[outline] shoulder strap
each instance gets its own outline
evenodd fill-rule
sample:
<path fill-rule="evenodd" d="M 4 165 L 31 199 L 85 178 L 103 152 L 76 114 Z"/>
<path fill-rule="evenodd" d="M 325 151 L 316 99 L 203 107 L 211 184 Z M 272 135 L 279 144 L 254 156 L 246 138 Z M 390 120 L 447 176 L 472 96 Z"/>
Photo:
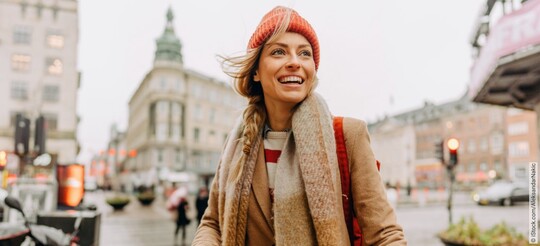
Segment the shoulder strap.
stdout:
<path fill-rule="evenodd" d="M 343 117 L 334 117 L 333 123 L 336 143 L 336 150 L 340 172 L 341 180 L 342 196 L 343 210 L 351 244 L 352 245 L 362 245 L 362 236 L 361 229 L 355 216 L 352 208 L 353 200 L 351 193 L 351 179 L 346 146 L 344 137 L 343 124 Z M 376 160 L 377 169 L 380 171 L 380 162 Z"/>
<path fill-rule="evenodd" d="M 343 117 L 334 117 L 333 123 L 336 143 L 336 149 L 338 160 L 339 167 L 340 171 L 341 181 L 342 199 L 344 216 L 349 234 L 351 242 L 355 241 L 354 240 L 353 221 L 353 215 L 351 212 L 350 203 L 349 199 L 351 198 L 350 189 L 350 177 L 348 161 L 346 147 L 344 139 L 343 128 Z"/>

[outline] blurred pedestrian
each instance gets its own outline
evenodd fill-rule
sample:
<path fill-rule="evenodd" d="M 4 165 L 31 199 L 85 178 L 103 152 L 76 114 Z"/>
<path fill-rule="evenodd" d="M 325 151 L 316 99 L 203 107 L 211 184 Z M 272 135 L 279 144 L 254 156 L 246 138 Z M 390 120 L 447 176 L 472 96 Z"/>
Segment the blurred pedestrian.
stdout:
<path fill-rule="evenodd" d="M 333 117 L 322 97 L 313 92 L 318 82 L 316 74 L 319 64 L 320 52 L 318 38 L 310 24 L 295 11 L 285 7 L 276 7 L 264 16 L 248 43 L 247 53 L 243 56 L 224 58 L 224 67 L 233 69 L 225 72 L 234 78 L 234 87 L 239 94 L 247 98 L 248 103 L 243 115 L 229 134 L 210 192 L 209 203 L 192 245 L 350 245 L 350 238 L 344 217 L 341 184 L 333 125 Z M 394 211 L 386 199 L 385 192 L 370 145 L 366 124 L 362 121 L 346 117 L 342 123 L 350 167 L 351 193 L 354 199 L 353 207 L 362 230 L 364 245 L 406 245 L 402 229 L 397 223 Z M 344 47 L 353 48 L 358 45 L 344 40 Z M 350 71 L 349 78 L 355 78 L 355 71 Z"/>
<path fill-rule="evenodd" d="M 204 187 L 204 186 L 199 189 L 198 197 L 197 195 L 196 201 L 197 215 L 198 225 L 199 225 L 206 209 L 208 206 L 208 202 L 209 198 L 208 195 L 208 191 L 207 187 Z"/>
<path fill-rule="evenodd" d="M 166 207 L 169 211 L 173 211 L 177 208 L 180 203 L 181 199 L 185 199 L 187 197 L 188 193 L 188 189 L 185 185 L 181 185 L 177 188 L 176 184 L 173 188 L 174 190 L 168 196 L 166 203 Z"/>
<path fill-rule="evenodd" d="M 175 238 L 174 236 L 175 243 L 177 242 L 178 234 L 179 230 L 183 230 L 182 231 L 181 239 L 182 245 L 185 245 L 186 235 L 187 225 L 189 225 L 191 221 L 187 216 L 187 213 L 189 209 L 189 205 L 187 200 L 186 198 L 182 198 L 181 197 L 180 202 L 176 208 L 177 210 L 176 225 L 175 234 Z"/>

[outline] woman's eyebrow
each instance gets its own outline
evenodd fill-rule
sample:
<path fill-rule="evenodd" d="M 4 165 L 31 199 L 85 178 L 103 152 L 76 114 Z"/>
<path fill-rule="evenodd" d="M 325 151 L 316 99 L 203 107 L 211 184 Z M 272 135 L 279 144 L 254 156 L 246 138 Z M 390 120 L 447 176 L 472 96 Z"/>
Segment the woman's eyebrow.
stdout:
<path fill-rule="evenodd" d="M 275 42 L 274 43 L 270 43 L 266 44 L 268 46 L 275 45 L 283 47 L 289 47 L 289 45 L 285 43 L 281 43 Z M 302 44 L 297 47 L 300 48 L 310 47 L 310 44 Z"/>

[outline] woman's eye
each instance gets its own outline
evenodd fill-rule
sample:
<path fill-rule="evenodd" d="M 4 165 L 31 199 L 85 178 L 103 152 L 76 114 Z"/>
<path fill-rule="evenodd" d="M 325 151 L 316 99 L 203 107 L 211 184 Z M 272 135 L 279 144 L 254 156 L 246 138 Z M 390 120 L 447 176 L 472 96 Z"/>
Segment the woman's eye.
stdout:
<path fill-rule="evenodd" d="M 312 55 L 311 51 L 307 50 L 304 50 L 300 52 L 300 56 L 310 56 L 308 57 L 312 56 Z"/>
<path fill-rule="evenodd" d="M 271 55 L 284 55 L 285 53 L 286 52 L 282 49 L 276 49 L 275 51 L 274 49 L 271 53 Z"/>

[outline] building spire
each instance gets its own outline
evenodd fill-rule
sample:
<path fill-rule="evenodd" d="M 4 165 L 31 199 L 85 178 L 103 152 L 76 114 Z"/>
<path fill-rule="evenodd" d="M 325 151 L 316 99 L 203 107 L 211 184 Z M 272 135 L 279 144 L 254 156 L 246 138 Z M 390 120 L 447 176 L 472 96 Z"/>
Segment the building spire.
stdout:
<path fill-rule="evenodd" d="M 181 50 L 182 45 L 179 39 L 175 34 L 173 24 L 174 15 L 170 6 L 169 7 L 166 16 L 167 21 L 164 32 L 161 37 L 156 40 L 156 44 L 157 48 L 155 54 L 155 61 L 168 61 L 177 62 L 181 64 L 184 62 L 182 57 Z"/>

